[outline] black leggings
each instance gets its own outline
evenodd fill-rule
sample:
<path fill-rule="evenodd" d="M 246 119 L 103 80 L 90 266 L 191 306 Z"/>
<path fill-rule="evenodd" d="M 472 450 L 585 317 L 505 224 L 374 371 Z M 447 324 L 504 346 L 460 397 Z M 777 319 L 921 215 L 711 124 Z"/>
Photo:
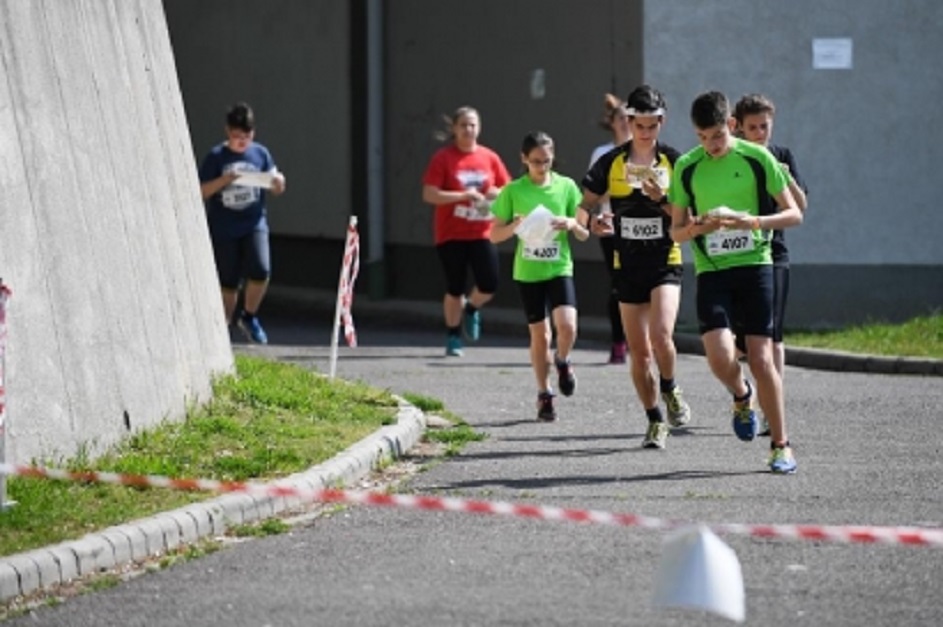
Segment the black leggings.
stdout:
<path fill-rule="evenodd" d="M 576 307 L 577 302 L 574 282 L 572 276 L 564 276 L 536 282 L 517 282 L 528 324 L 538 323 L 546 319 L 548 313 L 561 306 L 571 306 Z"/>
<path fill-rule="evenodd" d="M 615 267 L 615 249 L 617 242 L 617 237 L 600 237 L 599 241 L 609 279 L 609 294 L 607 304 L 607 310 L 610 323 L 612 344 L 626 341 L 620 313 L 617 283 L 618 271 Z"/>
<path fill-rule="evenodd" d="M 783 343 L 784 331 L 784 321 L 786 306 L 789 290 L 789 265 L 773 265 L 773 332 L 772 336 L 774 343 Z M 746 353 L 746 345 L 745 336 L 740 328 L 735 328 L 736 334 L 736 346 L 742 353 Z M 739 323 L 735 327 L 740 327 Z"/>
<path fill-rule="evenodd" d="M 466 290 L 468 269 L 470 266 L 477 290 L 484 294 L 494 294 L 498 286 L 498 254 L 496 246 L 489 240 L 451 240 L 436 246 L 445 275 L 447 285 L 446 292 L 450 295 L 456 297 L 463 295 Z"/>

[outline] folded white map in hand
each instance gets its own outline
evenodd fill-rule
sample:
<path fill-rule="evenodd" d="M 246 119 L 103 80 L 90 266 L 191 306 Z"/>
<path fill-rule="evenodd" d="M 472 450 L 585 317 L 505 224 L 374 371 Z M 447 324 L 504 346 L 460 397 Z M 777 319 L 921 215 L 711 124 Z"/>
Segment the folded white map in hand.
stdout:
<path fill-rule="evenodd" d="M 269 189 L 273 186 L 273 182 L 277 173 L 271 172 L 259 172 L 253 171 L 251 172 L 242 172 L 237 179 L 235 179 L 234 184 L 239 186 Z"/>
<path fill-rule="evenodd" d="M 556 234 L 552 226 L 552 221 L 555 215 L 543 205 L 539 205 L 533 209 L 515 229 L 514 233 L 523 240 L 527 244 L 531 246 L 541 246 L 550 242 Z"/>
<path fill-rule="evenodd" d="M 747 214 L 747 212 L 740 212 L 725 206 L 721 206 L 710 210 L 706 213 L 709 217 L 717 219 L 734 219 L 741 218 Z"/>

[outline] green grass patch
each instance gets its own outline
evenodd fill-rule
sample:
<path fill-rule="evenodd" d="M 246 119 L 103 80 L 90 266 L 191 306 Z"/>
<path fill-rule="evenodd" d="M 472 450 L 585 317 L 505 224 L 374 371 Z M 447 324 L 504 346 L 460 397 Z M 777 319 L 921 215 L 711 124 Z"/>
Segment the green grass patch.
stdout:
<path fill-rule="evenodd" d="M 428 430 L 425 435 L 427 440 L 441 443 L 446 445 L 445 456 L 453 456 L 459 452 L 468 443 L 474 441 L 483 441 L 486 437 L 486 433 L 475 431 L 471 426 L 464 422 L 459 422 L 452 427 L 445 429 Z"/>
<path fill-rule="evenodd" d="M 95 592 L 115 587 L 121 583 L 121 578 L 117 575 L 109 573 L 95 577 L 87 583 L 86 592 Z"/>
<path fill-rule="evenodd" d="M 301 471 L 325 461 L 395 419 L 396 403 L 389 392 L 326 378 L 300 367 L 249 356 L 236 356 L 236 373 L 214 382 L 214 399 L 205 406 L 189 412 L 185 419 L 136 432 L 93 461 L 81 451 L 63 464 L 71 470 L 90 470 L 241 481 L 266 481 Z M 0 555 L 7 555 L 71 539 L 117 524 L 210 498 L 212 494 L 62 482 L 13 477 L 8 480 L 8 497 L 18 505 L 0 514 Z"/>
<path fill-rule="evenodd" d="M 787 346 L 800 346 L 858 353 L 892 356 L 904 356 L 943 359 L 943 313 L 914 318 L 901 324 L 879 323 L 870 323 L 848 327 L 840 330 L 786 332 L 784 340 Z"/>
<path fill-rule="evenodd" d="M 262 537 L 275 535 L 279 535 L 288 531 L 292 527 L 280 518 L 269 518 L 256 524 L 246 525 L 237 525 L 230 529 L 230 534 L 236 537 Z"/>
<path fill-rule="evenodd" d="M 457 454 L 470 442 L 479 442 L 487 436 L 482 432 L 472 429 L 469 424 L 445 408 L 445 404 L 439 399 L 412 392 L 403 392 L 402 397 L 417 407 L 425 413 L 434 413 L 452 422 L 453 426 L 446 429 L 429 429 L 424 436 L 427 441 L 440 443 L 445 445 L 445 454 L 447 458 Z"/>
<path fill-rule="evenodd" d="M 444 408 L 444 404 L 441 400 L 431 397 L 409 392 L 405 392 L 401 396 L 410 403 L 425 413 L 434 412 L 441 412 Z"/>

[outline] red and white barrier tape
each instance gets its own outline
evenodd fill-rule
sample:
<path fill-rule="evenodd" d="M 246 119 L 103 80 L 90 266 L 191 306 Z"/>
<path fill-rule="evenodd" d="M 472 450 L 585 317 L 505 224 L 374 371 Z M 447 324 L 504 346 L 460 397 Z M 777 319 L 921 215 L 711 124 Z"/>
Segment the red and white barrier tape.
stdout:
<path fill-rule="evenodd" d="M 496 515 L 554 521 L 563 521 L 613 526 L 637 527 L 653 530 L 669 530 L 690 525 L 690 521 L 679 521 L 635 515 L 504 502 L 493 502 L 458 498 L 395 494 L 329 489 L 318 490 L 304 489 L 286 485 L 194 479 L 177 479 L 159 476 L 132 475 L 103 472 L 79 472 L 40 467 L 0 464 L 0 474 L 80 482 L 106 483 L 137 487 L 158 487 L 180 490 L 246 494 L 261 497 L 288 497 L 328 503 L 348 503 L 424 510 Z M 923 546 L 943 548 L 943 528 L 815 525 L 756 525 L 721 523 L 706 525 L 716 533 L 768 538 L 827 542 Z"/>
<path fill-rule="evenodd" d="M 349 347 L 357 347 L 357 339 L 351 311 L 354 293 L 354 287 L 359 271 L 360 260 L 359 249 L 359 234 L 356 226 L 356 222 L 352 221 L 348 227 L 340 283 L 340 293 L 341 305 L 340 310 L 341 322 L 344 328 L 344 336 Z"/>

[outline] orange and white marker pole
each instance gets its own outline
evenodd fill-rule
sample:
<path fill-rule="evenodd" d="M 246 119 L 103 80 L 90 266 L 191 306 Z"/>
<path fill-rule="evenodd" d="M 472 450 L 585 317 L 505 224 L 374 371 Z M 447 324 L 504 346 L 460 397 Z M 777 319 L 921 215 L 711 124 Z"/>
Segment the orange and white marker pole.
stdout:
<path fill-rule="evenodd" d="M 329 375 L 332 380 L 335 376 L 338 353 L 339 326 L 343 323 L 345 339 L 348 345 L 353 348 L 357 346 L 357 339 L 351 312 L 354 292 L 354 286 L 359 270 L 359 235 L 357 229 L 357 216 L 351 216 L 348 227 L 338 286 L 337 299 L 332 331 Z"/>

